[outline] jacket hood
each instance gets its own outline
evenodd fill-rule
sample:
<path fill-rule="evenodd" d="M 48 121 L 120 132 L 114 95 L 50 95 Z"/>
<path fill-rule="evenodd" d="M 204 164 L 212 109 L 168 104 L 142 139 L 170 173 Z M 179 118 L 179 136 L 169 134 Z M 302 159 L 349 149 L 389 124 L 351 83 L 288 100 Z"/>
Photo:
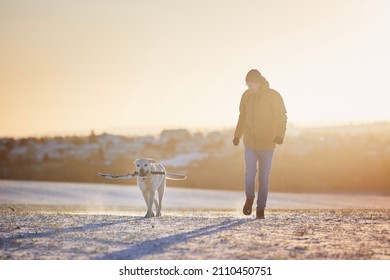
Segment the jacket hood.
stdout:
<path fill-rule="evenodd" d="M 268 90 L 270 87 L 269 88 L 269 83 L 266 79 L 266 78 L 262 76 L 261 78 L 262 80 L 261 79 L 261 84 L 260 91 Z"/>
<path fill-rule="evenodd" d="M 261 84 L 260 89 L 257 91 L 255 92 L 265 92 L 269 90 L 270 88 L 269 83 L 266 79 L 265 77 L 261 76 L 261 82 L 260 82 Z M 245 91 L 249 93 L 249 90 L 247 90 Z"/>

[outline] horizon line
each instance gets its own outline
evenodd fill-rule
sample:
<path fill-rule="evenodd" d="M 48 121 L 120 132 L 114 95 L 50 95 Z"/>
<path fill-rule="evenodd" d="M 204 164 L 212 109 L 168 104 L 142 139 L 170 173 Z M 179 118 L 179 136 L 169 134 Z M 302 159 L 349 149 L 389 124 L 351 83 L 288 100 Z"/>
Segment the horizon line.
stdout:
<path fill-rule="evenodd" d="M 163 125 L 159 126 L 138 126 L 114 127 L 103 129 L 96 129 L 92 128 L 87 130 L 81 130 L 58 132 L 35 133 L 27 135 L 26 134 L 10 135 L 1 134 L 0 139 L 9 138 L 19 139 L 30 138 L 59 137 L 83 137 L 91 135 L 92 131 L 96 135 L 109 134 L 113 135 L 128 136 L 134 137 L 135 136 L 155 136 L 166 130 L 178 130 L 183 129 L 187 130 L 191 133 L 205 133 L 215 131 L 224 131 L 234 129 L 235 126 L 204 126 L 206 127 L 184 126 Z M 329 128 L 333 128 L 349 126 L 374 125 L 377 124 L 390 124 L 390 120 L 372 120 L 368 121 L 338 121 L 316 122 L 288 122 L 288 126 L 287 129 L 296 129 L 303 128 L 301 129 Z"/>

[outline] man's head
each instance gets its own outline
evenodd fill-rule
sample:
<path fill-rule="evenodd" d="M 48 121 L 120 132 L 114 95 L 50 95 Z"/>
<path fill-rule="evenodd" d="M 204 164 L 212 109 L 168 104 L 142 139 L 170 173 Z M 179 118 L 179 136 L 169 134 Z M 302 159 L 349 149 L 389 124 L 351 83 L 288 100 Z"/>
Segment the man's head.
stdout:
<path fill-rule="evenodd" d="M 245 80 L 249 90 L 252 91 L 256 91 L 259 89 L 260 89 L 263 78 L 261 74 L 258 70 L 254 69 L 252 69 L 247 73 L 246 78 Z"/>

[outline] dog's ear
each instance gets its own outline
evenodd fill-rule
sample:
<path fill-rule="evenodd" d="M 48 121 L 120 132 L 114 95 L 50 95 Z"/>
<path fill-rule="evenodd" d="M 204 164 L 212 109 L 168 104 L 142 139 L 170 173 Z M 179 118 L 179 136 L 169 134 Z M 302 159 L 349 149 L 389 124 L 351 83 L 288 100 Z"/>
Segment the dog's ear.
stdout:
<path fill-rule="evenodd" d="M 149 162 L 152 163 L 157 163 L 158 161 L 154 159 L 150 158 L 148 158 Z"/>

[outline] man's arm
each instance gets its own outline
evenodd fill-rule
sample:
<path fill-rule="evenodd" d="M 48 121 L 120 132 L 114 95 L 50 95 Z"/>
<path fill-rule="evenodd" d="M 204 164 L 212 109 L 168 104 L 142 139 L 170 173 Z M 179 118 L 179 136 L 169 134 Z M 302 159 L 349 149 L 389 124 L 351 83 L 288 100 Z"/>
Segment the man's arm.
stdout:
<path fill-rule="evenodd" d="M 243 135 L 243 128 L 245 121 L 245 115 L 246 115 L 244 103 L 243 98 L 244 100 L 244 95 L 243 95 L 240 102 L 239 111 L 239 116 L 238 120 L 234 134 L 233 144 L 236 146 L 239 144 L 240 140 L 240 139 Z"/>
<path fill-rule="evenodd" d="M 286 130 L 287 122 L 287 112 L 284 103 L 283 99 L 280 94 L 277 91 L 275 101 L 273 104 L 273 112 L 276 119 L 277 124 L 277 128 L 276 135 L 274 142 L 278 144 L 282 144 L 284 139 Z"/>

